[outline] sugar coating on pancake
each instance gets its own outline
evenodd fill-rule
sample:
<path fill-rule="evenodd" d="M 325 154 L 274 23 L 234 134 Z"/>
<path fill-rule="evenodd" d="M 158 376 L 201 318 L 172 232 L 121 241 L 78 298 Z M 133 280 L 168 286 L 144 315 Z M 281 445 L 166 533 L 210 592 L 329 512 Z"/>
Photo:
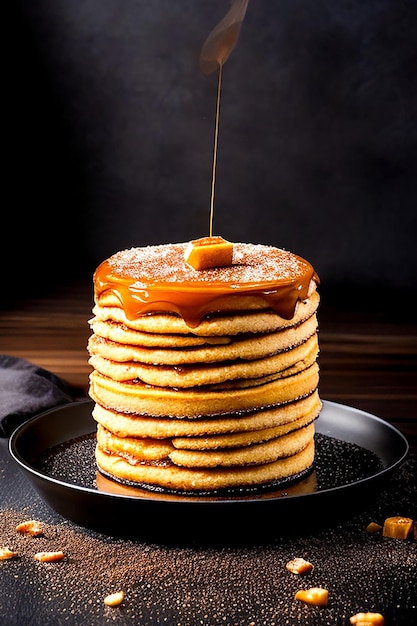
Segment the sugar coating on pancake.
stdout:
<path fill-rule="evenodd" d="M 129 319 L 148 312 L 163 311 L 177 312 L 189 326 L 197 326 L 204 314 L 218 310 L 222 311 L 245 307 L 252 309 L 259 307 L 271 308 L 283 318 L 292 318 L 298 301 L 306 299 L 318 282 L 318 278 L 312 266 L 306 260 L 286 250 L 260 244 L 234 243 L 232 265 L 205 269 L 200 271 L 194 270 L 185 262 L 184 256 L 188 243 L 179 243 L 133 248 L 118 252 L 104 262 L 97 268 L 94 279 L 96 300 L 111 294 L 116 296 Z"/>
<path fill-rule="evenodd" d="M 99 472 L 115 481 L 144 488 L 192 494 L 262 488 L 297 479 L 312 469 L 314 461 L 314 421 L 320 413 L 317 308 L 319 304 L 318 278 L 312 266 L 305 259 L 279 248 L 255 244 L 234 243 L 231 264 L 196 270 L 186 262 L 187 243 L 134 248 L 118 252 L 100 265 L 94 275 L 94 306 L 88 350 L 92 369 L 89 393 L 95 403 L 93 416 L 97 423 L 96 461 Z"/>
<path fill-rule="evenodd" d="M 188 284 L 193 286 L 200 285 L 211 291 L 216 288 L 230 284 L 243 289 L 267 283 L 273 286 L 279 283 L 288 283 L 309 279 L 315 274 L 309 262 L 286 250 L 266 245 L 245 243 L 233 243 L 233 263 L 227 266 L 208 268 L 202 271 L 196 271 L 187 264 L 184 257 L 188 243 L 166 244 L 127 249 L 116 253 L 102 264 L 101 272 L 125 282 L 131 280 L 135 288 L 147 288 L 151 285 L 157 289 L 158 285 L 171 284 L 177 292 L 179 285 L 184 287 Z"/>

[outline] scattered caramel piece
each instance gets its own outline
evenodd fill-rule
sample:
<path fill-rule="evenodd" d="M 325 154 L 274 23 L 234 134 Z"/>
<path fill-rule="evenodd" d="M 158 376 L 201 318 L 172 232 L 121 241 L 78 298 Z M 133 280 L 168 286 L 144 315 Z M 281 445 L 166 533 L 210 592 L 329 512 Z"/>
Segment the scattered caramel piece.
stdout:
<path fill-rule="evenodd" d="M 185 262 L 196 270 L 199 270 L 216 267 L 228 266 L 232 264 L 233 252 L 233 244 L 225 240 L 219 236 L 206 237 L 191 241 L 187 245 L 184 254 L 184 258 Z"/>
<path fill-rule="evenodd" d="M 372 534 L 378 532 L 382 529 L 382 526 L 379 524 L 375 522 L 370 522 L 366 528 L 366 532 Z"/>
<path fill-rule="evenodd" d="M 297 557 L 290 561 L 286 565 L 286 569 L 292 573 L 297 574 L 302 574 L 313 570 L 314 567 L 313 564 L 300 557 Z"/>
<path fill-rule="evenodd" d="M 34 556 L 35 560 L 37 560 L 41 562 L 54 562 L 61 561 L 64 557 L 64 553 L 61 551 L 53 551 L 49 552 L 40 552 L 35 554 Z"/>
<path fill-rule="evenodd" d="M 379 613 L 370 612 L 364 613 L 362 612 L 350 617 L 350 623 L 356 626 L 384 626 L 384 617 Z"/>
<path fill-rule="evenodd" d="M 28 520 L 17 525 L 15 530 L 20 533 L 30 535 L 35 537 L 43 535 L 43 529 L 40 523 L 36 520 Z"/>
<path fill-rule="evenodd" d="M 413 530 L 413 520 L 409 518 L 405 517 L 397 516 L 393 516 L 385 519 L 383 527 L 383 536 L 396 539 L 405 539 L 412 534 Z"/>
<path fill-rule="evenodd" d="M 115 593 L 108 595 L 104 598 L 104 604 L 108 606 L 114 607 L 120 605 L 124 599 L 124 591 L 120 591 Z"/>
<path fill-rule="evenodd" d="M 304 590 L 299 590 L 295 595 L 295 599 L 311 605 L 318 606 L 327 606 L 328 602 L 328 590 L 323 588 L 318 587 L 314 587 Z"/>
<path fill-rule="evenodd" d="M 7 547 L 0 547 L 0 560 L 8 560 L 14 558 L 18 556 L 17 552 L 15 552 L 11 550 Z"/>

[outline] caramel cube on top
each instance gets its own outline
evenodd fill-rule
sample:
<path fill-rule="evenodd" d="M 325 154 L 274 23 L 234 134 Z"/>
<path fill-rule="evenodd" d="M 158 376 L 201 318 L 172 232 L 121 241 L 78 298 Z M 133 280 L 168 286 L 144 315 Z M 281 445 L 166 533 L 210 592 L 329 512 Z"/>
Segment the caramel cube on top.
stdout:
<path fill-rule="evenodd" d="M 233 251 L 233 244 L 218 236 L 205 237 L 195 240 L 189 242 L 184 253 L 184 258 L 185 262 L 196 270 L 201 270 L 209 268 L 220 267 L 232 265 Z"/>

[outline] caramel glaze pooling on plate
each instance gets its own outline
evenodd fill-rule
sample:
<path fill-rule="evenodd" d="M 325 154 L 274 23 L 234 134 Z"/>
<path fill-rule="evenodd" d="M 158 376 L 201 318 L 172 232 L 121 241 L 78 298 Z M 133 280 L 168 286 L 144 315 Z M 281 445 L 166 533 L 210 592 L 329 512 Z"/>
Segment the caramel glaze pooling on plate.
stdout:
<path fill-rule="evenodd" d="M 285 250 L 261 244 L 233 243 L 233 263 L 229 266 L 195 270 L 185 263 L 184 254 L 187 243 L 177 243 L 133 248 L 118 252 L 102 263 L 97 269 L 94 276 L 95 301 L 108 291 L 116 295 L 128 318 L 133 319 L 151 312 L 169 312 L 179 314 L 190 328 L 198 326 L 204 316 L 210 313 L 233 311 L 233 296 L 255 296 L 265 301 L 268 307 L 285 319 L 292 319 L 298 301 L 304 301 L 312 291 L 311 283 L 319 284 L 318 277 L 310 263 L 298 256 Z"/>

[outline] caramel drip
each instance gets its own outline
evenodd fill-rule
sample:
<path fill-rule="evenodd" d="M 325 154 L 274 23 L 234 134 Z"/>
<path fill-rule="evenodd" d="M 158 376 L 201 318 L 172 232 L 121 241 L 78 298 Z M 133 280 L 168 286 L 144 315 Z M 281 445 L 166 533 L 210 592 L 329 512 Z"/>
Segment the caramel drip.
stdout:
<path fill-rule="evenodd" d="M 311 280 L 317 283 L 320 281 L 311 265 L 301 257 L 287 253 L 296 264 L 297 269 L 282 275 L 277 274 L 264 280 L 259 280 L 255 274 L 255 280 L 239 281 L 239 276 L 234 276 L 233 268 L 237 272 L 242 265 L 238 264 L 225 268 L 217 268 L 213 271 L 207 270 L 200 272 L 185 269 L 178 262 L 178 274 L 175 280 L 169 276 L 169 280 L 153 275 L 150 267 L 147 272 L 139 275 L 132 257 L 124 264 L 120 258 L 125 253 L 135 257 L 135 248 L 115 255 L 101 264 L 96 271 L 94 279 L 96 301 L 109 292 L 116 296 L 129 319 L 133 319 L 152 312 L 167 312 L 179 314 L 190 328 L 198 326 L 204 316 L 210 313 L 232 312 L 238 308 L 235 304 L 237 298 L 244 296 L 257 297 L 264 301 L 267 307 L 272 309 L 283 318 L 292 319 L 298 301 L 304 300 L 309 296 Z M 181 243 L 152 248 L 168 248 L 172 254 Z M 175 261 L 170 254 L 170 271 L 175 272 Z M 262 248 L 282 252 L 277 249 L 260 246 Z M 137 248 L 138 254 L 148 248 Z M 160 264 L 163 265 L 164 259 L 160 258 Z M 262 259 L 258 262 L 262 267 Z"/>

